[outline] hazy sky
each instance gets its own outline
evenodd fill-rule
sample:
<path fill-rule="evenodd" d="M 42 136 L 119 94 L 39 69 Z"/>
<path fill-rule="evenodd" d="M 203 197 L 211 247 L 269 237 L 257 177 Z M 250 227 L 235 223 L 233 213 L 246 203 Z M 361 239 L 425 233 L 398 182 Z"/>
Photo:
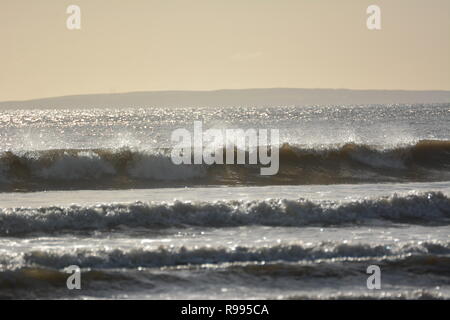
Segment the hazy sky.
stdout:
<path fill-rule="evenodd" d="M 61 95 L 155 90 L 210 90 L 228 88 L 282 87 L 371 89 L 450 90 L 450 0 L 178 0 L 70 0 L 0 0 L 0 101 L 28 99 Z M 382 12 L 382 31 L 369 31 L 366 26 L 366 9 L 371 4 L 380 5 Z M 82 30 L 70 32 L 66 27 L 66 8 L 72 4 L 80 5 L 82 16 Z"/>

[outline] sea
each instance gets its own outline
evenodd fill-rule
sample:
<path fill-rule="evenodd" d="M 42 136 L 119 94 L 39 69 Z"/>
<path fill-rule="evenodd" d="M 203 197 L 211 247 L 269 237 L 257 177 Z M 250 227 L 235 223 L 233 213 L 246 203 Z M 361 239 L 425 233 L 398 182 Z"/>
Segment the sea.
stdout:
<path fill-rule="evenodd" d="M 0 111 L 0 299 L 354 299 L 450 299 L 450 103 L 439 104 L 418 104 L 237 107 L 159 107 L 40 109 L 7 109 Z M 268 177 L 260 174 L 260 164 L 173 164 L 171 134 L 178 128 L 193 131 L 194 121 L 201 121 L 204 129 L 279 129 L 279 172 Z M 80 288 L 68 289 L 69 266 L 79 267 Z M 375 275 L 380 285 L 373 286 Z M 375 265 L 380 272 L 370 272 Z"/>

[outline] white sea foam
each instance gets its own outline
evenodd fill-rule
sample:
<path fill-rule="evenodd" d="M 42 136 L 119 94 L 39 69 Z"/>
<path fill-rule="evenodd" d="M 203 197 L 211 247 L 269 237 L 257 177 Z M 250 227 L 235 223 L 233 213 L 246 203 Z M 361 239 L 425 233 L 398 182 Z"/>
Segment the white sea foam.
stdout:
<path fill-rule="evenodd" d="M 148 203 L 138 202 L 131 204 L 107 204 L 91 206 L 50 207 L 38 208 L 8 208 L 0 210 L 0 235 L 17 235 L 35 232 L 55 232 L 85 230 L 105 230 L 121 226 L 145 228 L 161 228 L 189 226 L 218 227 L 228 227 L 250 225 L 283 226 L 301 227 L 308 226 L 335 226 L 353 224 L 393 223 L 422 224 L 450 224 L 450 199 L 438 191 L 426 193 L 365 199 L 347 203 L 329 201 L 315 202 L 303 199 L 294 200 L 282 199 L 275 199 L 247 201 L 176 202 L 170 203 Z"/>
<path fill-rule="evenodd" d="M 148 248 L 144 247 L 133 249 L 75 249 L 71 248 L 47 250 L 43 251 L 37 250 L 3 257 L 0 261 L 0 266 L 8 270 L 29 266 L 62 269 L 69 265 L 77 265 L 83 268 L 127 268 L 150 267 L 165 267 L 185 265 L 219 264 L 224 263 L 249 262 L 273 262 L 277 261 L 290 262 L 317 262 L 331 259 L 335 262 L 342 261 L 355 262 L 378 258 L 384 259 L 391 258 L 396 260 L 411 257 L 420 257 L 430 255 L 437 256 L 450 254 L 450 242 L 431 241 L 429 242 L 412 242 L 389 246 L 373 244 L 322 242 L 314 245 L 305 243 L 276 245 L 261 247 L 199 247 L 195 248 L 183 247 L 161 246 L 157 248 Z"/>

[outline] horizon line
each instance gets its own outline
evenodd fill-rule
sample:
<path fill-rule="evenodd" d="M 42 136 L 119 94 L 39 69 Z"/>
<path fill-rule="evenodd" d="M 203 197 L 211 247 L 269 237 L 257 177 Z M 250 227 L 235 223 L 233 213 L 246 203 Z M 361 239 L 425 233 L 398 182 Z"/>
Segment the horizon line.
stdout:
<path fill-rule="evenodd" d="M 108 93 L 104 92 L 80 94 L 71 94 L 56 96 L 52 96 L 28 99 L 20 100 L 8 100 L 0 101 L 0 104 L 9 103 L 16 103 L 36 101 L 41 100 L 52 99 L 87 96 L 102 95 L 124 95 L 128 94 L 151 93 L 182 93 L 180 92 L 189 93 L 209 93 L 225 91 L 235 91 L 258 90 L 319 90 L 352 91 L 367 91 L 408 92 L 445 92 L 450 93 L 450 90 L 436 89 L 432 89 L 428 90 L 424 89 L 417 90 L 405 89 L 361 89 L 339 88 L 312 88 L 290 87 L 250 87 L 248 88 L 239 88 L 241 89 L 233 88 L 216 89 L 206 90 L 185 90 L 181 89 L 171 90 L 141 90 L 135 91 L 113 92 Z"/>

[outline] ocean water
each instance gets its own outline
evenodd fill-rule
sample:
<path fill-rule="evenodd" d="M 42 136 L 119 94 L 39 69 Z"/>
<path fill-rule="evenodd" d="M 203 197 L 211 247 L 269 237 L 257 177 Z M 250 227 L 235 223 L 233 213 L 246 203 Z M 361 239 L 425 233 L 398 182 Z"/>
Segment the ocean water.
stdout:
<path fill-rule="evenodd" d="M 450 299 L 450 104 L 409 105 L 301 106 L 214 108 L 150 108 L 43 110 L 4 110 L 0 112 L 0 298 L 113 299 L 216 299 Z M 260 176 L 259 165 L 174 165 L 170 158 L 172 131 L 178 128 L 193 130 L 194 121 L 203 121 L 203 129 L 280 129 L 280 170 L 276 176 Z M 67 290 L 64 268 L 74 264 L 81 268 L 81 290 Z M 381 290 L 367 289 L 367 268 L 372 264 L 381 268 Z"/>

